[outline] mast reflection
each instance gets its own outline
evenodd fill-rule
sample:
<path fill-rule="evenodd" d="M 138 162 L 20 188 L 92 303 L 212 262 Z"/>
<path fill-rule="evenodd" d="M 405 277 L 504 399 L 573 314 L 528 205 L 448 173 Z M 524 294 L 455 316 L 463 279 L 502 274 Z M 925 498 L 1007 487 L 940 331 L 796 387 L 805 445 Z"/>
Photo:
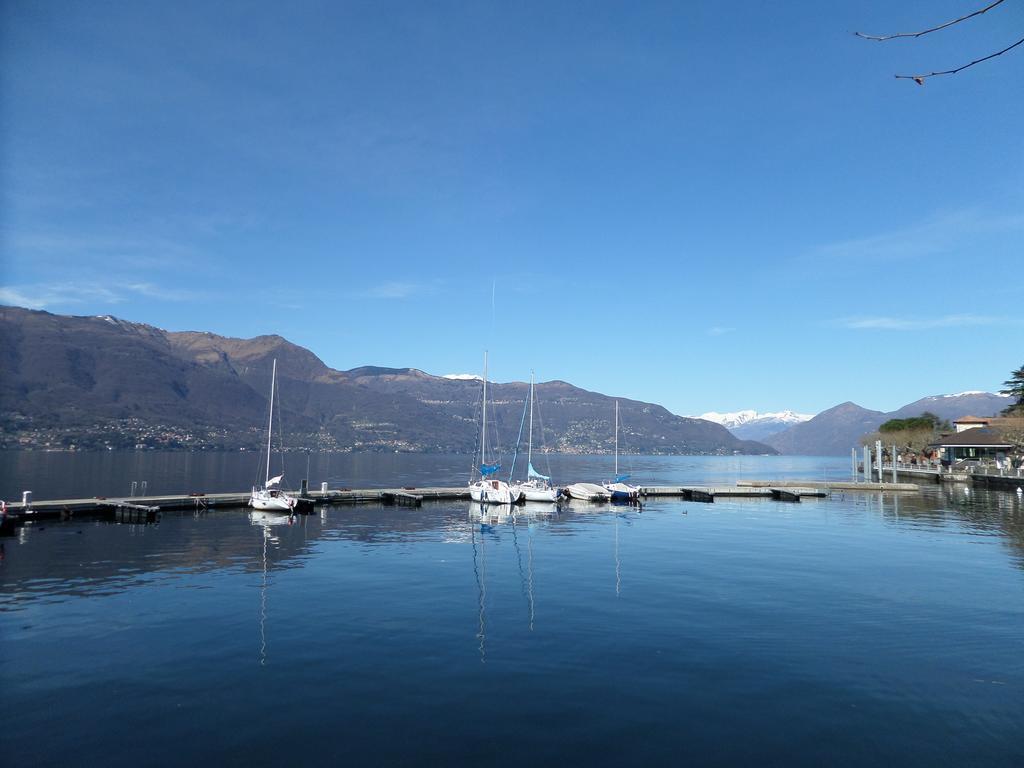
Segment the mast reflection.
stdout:
<path fill-rule="evenodd" d="M 534 528 L 538 522 L 552 520 L 560 515 L 560 506 L 547 503 L 528 503 L 515 507 L 492 505 L 470 504 L 468 509 L 473 555 L 473 565 L 478 591 L 478 639 L 481 662 L 486 663 L 486 581 L 487 577 L 486 544 L 488 538 L 499 538 L 499 526 L 508 525 L 511 531 L 521 589 L 526 602 L 528 627 L 531 632 L 535 629 L 536 610 L 534 572 Z M 524 570 L 522 549 L 519 535 L 525 521 L 527 541 L 526 565 Z"/>
<path fill-rule="evenodd" d="M 472 525 L 471 530 L 471 537 L 473 553 L 473 566 L 478 592 L 478 630 L 476 635 L 481 663 L 486 663 L 486 656 L 485 643 L 486 637 L 485 614 L 485 582 L 484 537 L 480 535 L 481 543 L 478 563 L 477 531 L 477 525 Z"/>
<path fill-rule="evenodd" d="M 277 546 L 280 542 L 278 537 L 272 534 L 273 526 L 292 525 L 294 521 L 294 516 L 253 510 L 249 514 L 250 525 L 261 528 L 262 534 L 262 572 L 260 590 L 259 630 L 259 666 L 266 666 L 267 660 L 267 643 L 266 632 L 268 580 L 268 547 L 272 541 Z"/>

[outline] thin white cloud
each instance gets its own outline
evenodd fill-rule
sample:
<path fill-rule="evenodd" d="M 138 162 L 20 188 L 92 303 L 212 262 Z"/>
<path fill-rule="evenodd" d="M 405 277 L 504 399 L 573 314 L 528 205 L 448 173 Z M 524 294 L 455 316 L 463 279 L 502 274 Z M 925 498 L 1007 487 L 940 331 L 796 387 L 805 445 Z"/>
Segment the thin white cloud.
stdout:
<path fill-rule="evenodd" d="M 418 287 L 415 283 L 397 282 L 389 282 L 377 286 L 370 290 L 369 295 L 375 298 L 394 299 L 401 299 L 406 298 L 418 292 Z"/>
<path fill-rule="evenodd" d="M 48 304 L 47 299 L 39 295 L 30 295 L 17 288 L 11 287 L 0 287 L 0 304 L 16 306 L 32 309 L 44 309 Z"/>
<path fill-rule="evenodd" d="M 118 304 L 139 296 L 162 301 L 183 301 L 201 297 L 197 293 L 161 287 L 147 282 L 106 284 L 86 281 L 13 286 L 0 286 L 0 303 L 36 309 L 84 304 Z"/>
<path fill-rule="evenodd" d="M 711 336 L 721 336 L 734 331 L 736 328 L 721 326 L 714 326 L 707 329 L 707 334 Z"/>
<path fill-rule="evenodd" d="M 166 301 L 186 301 L 191 299 L 202 298 L 202 294 L 190 290 L 188 291 L 170 288 L 147 282 L 130 283 L 122 286 L 124 290 L 146 297 Z"/>
<path fill-rule="evenodd" d="M 1019 325 L 1019 320 L 990 316 L 967 314 L 952 314 L 942 316 L 913 318 L 909 317 L 875 316 L 845 318 L 835 321 L 840 327 L 857 330 L 890 330 L 905 331 L 982 326 L 1005 325 Z"/>
<path fill-rule="evenodd" d="M 370 289 L 366 294 L 372 298 L 385 299 L 405 299 L 414 295 L 430 293 L 436 289 L 441 281 L 433 280 L 425 282 L 413 282 L 393 281 L 380 284 Z"/>
<path fill-rule="evenodd" d="M 822 245 L 812 251 L 811 258 L 833 261 L 848 261 L 853 265 L 865 259 L 873 261 L 914 259 L 956 252 L 972 247 L 978 236 L 989 234 L 1024 233 L 1024 214 L 988 214 L 975 210 L 964 210 L 932 216 L 926 220 L 901 229 Z"/>
<path fill-rule="evenodd" d="M 193 246 L 159 237 L 130 237 L 48 232 L 17 234 L 9 239 L 9 248 L 16 257 L 37 259 L 42 258 L 65 260 L 70 257 L 79 261 L 100 260 L 125 266 L 180 269 L 183 264 L 195 261 L 198 255 Z"/>

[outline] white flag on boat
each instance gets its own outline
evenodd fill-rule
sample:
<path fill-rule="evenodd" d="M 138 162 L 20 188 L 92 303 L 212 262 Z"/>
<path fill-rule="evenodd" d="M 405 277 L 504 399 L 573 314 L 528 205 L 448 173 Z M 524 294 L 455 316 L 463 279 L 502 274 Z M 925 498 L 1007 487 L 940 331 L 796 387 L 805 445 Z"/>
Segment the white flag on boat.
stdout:
<path fill-rule="evenodd" d="M 267 480 L 265 484 L 265 488 L 270 488 L 270 487 L 278 484 L 283 478 L 283 474 L 274 477 Z"/>

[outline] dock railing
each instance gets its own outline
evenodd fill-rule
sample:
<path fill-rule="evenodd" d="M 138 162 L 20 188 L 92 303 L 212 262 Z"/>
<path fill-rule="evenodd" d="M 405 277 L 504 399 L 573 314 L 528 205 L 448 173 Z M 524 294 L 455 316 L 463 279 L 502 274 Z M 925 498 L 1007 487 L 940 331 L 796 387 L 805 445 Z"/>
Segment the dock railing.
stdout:
<path fill-rule="evenodd" d="M 989 477 L 999 477 L 1024 478 L 1024 466 L 1014 468 L 1010 466 L 990 464 L 978 464 L 971 467 L 967 470 L 970 474 Z"/>
<path fill-rule="evenodd" d="M 928 463 L 910 464 L 901 462 L 897 462 L 895 466 L 897 474 L 904 472 L 908 474 L 932 474 L 938 476 L 951 473 L 990 477 L 1024 478 L 1024 466 L 1014 468 L 1004 465 L 997 465 L 993 463 L 981 463 L 971 462 L 944 468 L 943 464 Z M 883 474 L 892 472 L 893 468 L 892 462 L 882 464 Z"/>

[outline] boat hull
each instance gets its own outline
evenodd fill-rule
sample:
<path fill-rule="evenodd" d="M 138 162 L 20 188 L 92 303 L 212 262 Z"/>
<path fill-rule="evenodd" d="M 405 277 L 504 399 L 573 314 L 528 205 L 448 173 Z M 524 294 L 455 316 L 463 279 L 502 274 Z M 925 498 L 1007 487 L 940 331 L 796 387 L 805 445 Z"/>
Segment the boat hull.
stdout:
<path fill-rule="evenodd" d="M 603 487 L 610 495 L 611 501 L 636 501 L 639 497 L 639 488 L 625 483 L 618 482 L 616 483 L 606 483 Z"/>
<path fill-rule="evenodd" d="M 514 488 L 507 483 L 496 480 L 485 480 L 470 484 L 470 498 L 475 502 L 487 504 L 516 504 L 522 497 L 522 493 L 518 488 Z"/>
<path fill-rule="evenodd" d="M 544 502 L 557 502 L 559 494 L 558 489 L 552 488 L 535 488 L 521 487 L 523 499 L 527 501 Z"/>
<path fill-rule="evenodd" d="M 559 489 L 551 487 L 547 482 L 538 480 L 529 480 L 512 487 L 519 489 L 525 501 L 549 502 L 556 502 L 560 494 Z"/>
<path fill-rule="evenodd" d="M 279 492 L 254 491 L 250 500 L 250 505 L 253 509 L 266 512 L 291 513 L 295 506 L 295 499 L 287 494 Z"/>

